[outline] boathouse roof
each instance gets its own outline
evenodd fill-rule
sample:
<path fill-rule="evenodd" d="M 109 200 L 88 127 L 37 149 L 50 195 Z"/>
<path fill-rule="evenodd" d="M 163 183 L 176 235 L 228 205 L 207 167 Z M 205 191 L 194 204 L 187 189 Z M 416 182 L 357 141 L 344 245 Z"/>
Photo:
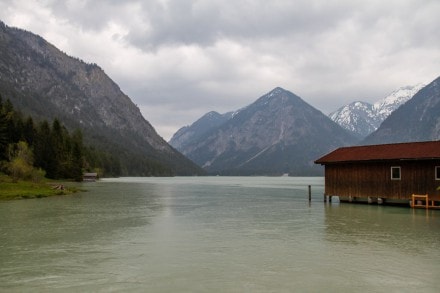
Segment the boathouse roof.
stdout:
<path fill-rule="evenodd" d="M 440 159 L 440 141 L 428 141 L 426 142 L 420 142 L 400 143 L 392 144 L 372 145 L 348 147 L 341 147 L 327 154 L 315 161 L 316 164 L 321 164 L 323 165 L 331 163 L 346 162 L 371 161 L 394 160 L 417 160 Z"/>
<path fill-rule="evenodd" d="M 90 173 L 84 173 L 83 176 L 88 177 L 97 177 L 97 173 L 93 173 L 89 172 Z"/>

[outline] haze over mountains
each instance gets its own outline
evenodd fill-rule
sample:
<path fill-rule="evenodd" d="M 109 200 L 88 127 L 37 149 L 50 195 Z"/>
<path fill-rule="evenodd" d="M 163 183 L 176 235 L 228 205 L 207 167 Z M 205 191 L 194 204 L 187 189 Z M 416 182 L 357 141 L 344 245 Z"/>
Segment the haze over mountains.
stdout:
<path fill-rule="evenodd" d="M 143 118 L 139 109 L 104 72 L 97 64 L 87 64 L 77 59 L 68 56 L 40 37 L 27 31 L 9 27 L 0 21 L 0 92 L 5 99 L 10 99 L 16 108 L 38 120 L 58 118 L 71 129 L 79 128 L 83 130 L 86 142 L 108 151 L 111 155 L 119 158 L 123 171 L 121 175 L 145 175 L 202 174 L 202 170 L 171 147 L 159 136 L 149 122 Z"/>

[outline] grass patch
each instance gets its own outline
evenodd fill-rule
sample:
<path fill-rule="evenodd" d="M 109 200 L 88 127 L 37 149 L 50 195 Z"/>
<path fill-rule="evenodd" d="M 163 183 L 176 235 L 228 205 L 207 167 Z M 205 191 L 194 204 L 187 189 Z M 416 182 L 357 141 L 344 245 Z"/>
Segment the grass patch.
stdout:
<path fill-rule="evenodd" d="M 50 196 L 55 196 L 71 194 L 82 190 L 74 187 L 68 186 L 61 182 L 45 180 L 41 182 L 23 181 L 14 182 L 9 176 L 0 173 L 0 200 L 24 199 L 37 198 L 42 198 Z M 63 186 L 63 189 L 58 189 L 54 187 L 58 187 Z"/>

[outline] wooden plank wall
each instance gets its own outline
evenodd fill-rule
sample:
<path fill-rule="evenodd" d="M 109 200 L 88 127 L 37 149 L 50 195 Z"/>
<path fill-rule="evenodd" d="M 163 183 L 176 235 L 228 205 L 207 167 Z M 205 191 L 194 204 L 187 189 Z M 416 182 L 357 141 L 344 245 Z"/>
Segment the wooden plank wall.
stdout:
<path fill-rule="evenodd" d="M 431 196 L 440 196 L 440 192 L 435 190 L 440 185 L 440 181 L 435 179 L 435 166 L 440 166 L 440 160 L 422 161 L 415 161 L 377 162 L 329 164 L 325 166 L 325 195 L 363 197 L 376 197 L 398 199 L 410 199 L 412 194 L 428 194 Z M 401 166 L 401 180 L 391 180 L 391 166 Z"/>

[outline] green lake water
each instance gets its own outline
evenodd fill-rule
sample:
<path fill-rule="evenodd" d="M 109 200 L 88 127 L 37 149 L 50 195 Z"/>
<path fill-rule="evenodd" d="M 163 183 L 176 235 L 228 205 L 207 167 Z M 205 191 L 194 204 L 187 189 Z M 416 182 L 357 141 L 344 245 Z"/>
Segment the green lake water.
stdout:
<path fill-rule="evenodd" d="M 409 208 L 346 204 L 323 202 L 323 178 L 278 177 L 176 177 L 172 178 L 129 178 L 109 179 L 78 185 L 89 191 L 72 195 L 39 199 L 0 202 L 0 292 L 389 292 L 440 292 L 440 210 L 413 210 Z M 308 185 L 312 185 L 312 202 L 308 202 Z"/>

